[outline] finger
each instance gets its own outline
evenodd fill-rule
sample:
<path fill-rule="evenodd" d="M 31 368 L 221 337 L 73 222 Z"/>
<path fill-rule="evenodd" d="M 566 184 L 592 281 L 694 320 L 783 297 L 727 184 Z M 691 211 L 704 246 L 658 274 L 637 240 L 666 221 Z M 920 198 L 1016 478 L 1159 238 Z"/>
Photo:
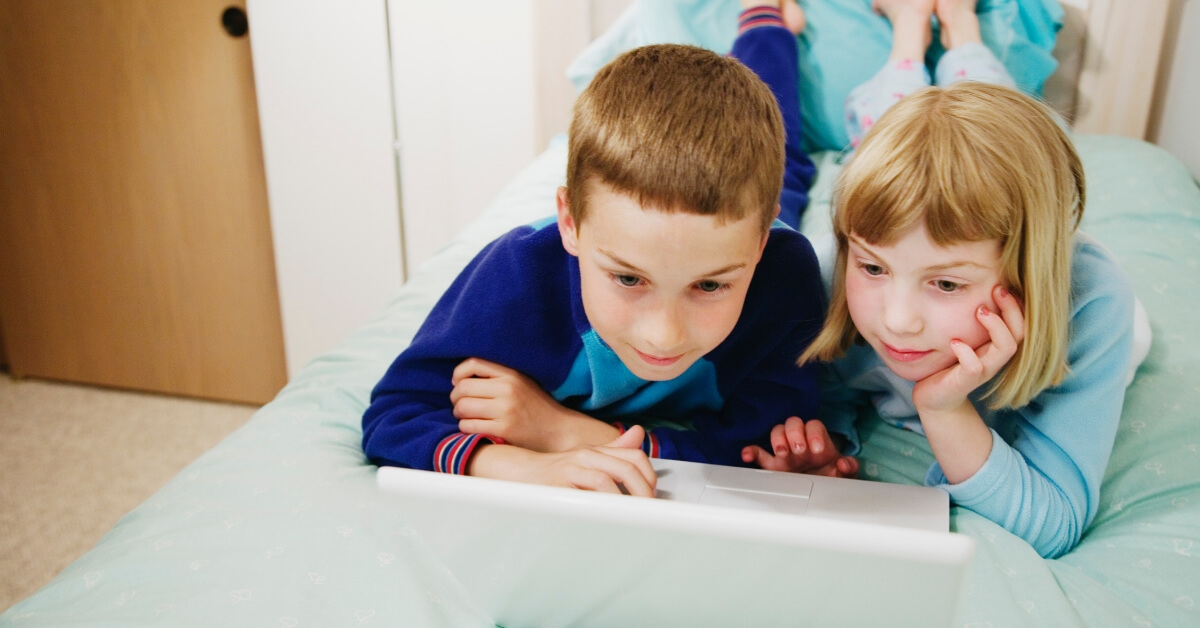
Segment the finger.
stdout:
<path fill-rule="evenodd" d="M 612 477 L 602 471 L 591 468 L 577 468 L 570 473 L 567 481 L 573 488 L 609 493 L 620 494 L 620 489 Z"/>
<path fill-rule="evenodd" d="M 488 419 L 478 418 L 469 418 L 458 421 L 458 427 L 459 431 L 466 434 L 482 434 L 502 438 L 506 438 L 506 434 L 498 433 L 504 431 L 503 426 L 496 422 Z"/>
<path fill-rule="evenodd" d="M 791 453 L 799 455 L 804 453 L 808 450 L 809 445 L 804 423 L 799 417 L 789 417 L 784 425 L 785 431 L 789 444 Z"/>
<path fill-rule="evenodd" d="M 818 420 L 810 420 L 804 424 L 804 426 L 810 450 L 815 454 L 819 454 L 825 451 L 829 440 L 828 434 L 826 429 L 822 422 Z"/>
<path fill-rule="evenodd" d="M 477 357 L 473 357 L 465 360 L 457 366 L 452 374 L 452 384 L 456 384 L 461 380 L 473 377 L 480 378 L 484 378 L 497 377 L 508 374 L 515 374 L 513 370 L 496 363 Z"/>
<path fill-rule="evenodd" d="M 752 463 L 756 464 L 761 468 L 769 470 L 784 470 L 782 460 L 761 447 L 756 445 L 751 445 L 743 448 L 743 460 L 748 463 Z M 748 453 L 750 458 L 746 459 Z"/>
<path fill-rule="evenodd" d="M 984 366 L 978 354 L 968 344 L 956 339 L 951 341 L 951 348 L 958 359 L 958 365 L 964 378 L 973 381 L 978 379 L 984 373 Z M 986 352 L 989 346 L 986 343 L 979 351 Z"/>
<path fill-rule="evenodd" d="M 995 290 L 995 300 L 1003 319 L 1010 330 L 1015 340 L 1018 344 L 1024 340 L 1025 334 L 1025 319 L 1023 309 L 1023 305 L 1017 297 L 1001 286 L 997 286 Z"/>
<path fill-rule="evenodd" d="M 1010 328 L 1004 318 L 982 305 L 977 309 L 977 318 L 984 327 L 988 331 L 992 346 L 1000 353 L 1005 355 L 1005 360 L 1015 353 L 1017 343 Z"/>
<path fill-rule="evenodd" d="M 841 456 L 836 463 L 838 473 L 841 477 L 850 478 L 856 477 L 859 470 L 859 464 L 857 459 L 852 456 Z"/>
<path fill-rule="evenodd" d="M 452 410 L 453 416 L 461 421 L 467 419 L 485 419 L 492 420 L 500 418 L 500 414 L 496 410 L 494 401 L 489 399 L 474 397 L 465 397 L 454 403 Z"/>
<path fill-rule="evenodd" d="M 606 446 L 610 447 L 632 449 L 636 449 L 640 450 L 645 437 L 645 431 L 643 427 L 639 425 L 634 425 L 628 429 L 614 440 L 607 444 Z"/>
<path fill-rule="evenodd" d="M 991 340 L 975 352 L 979 357 L 983 368 L 982 375 L 990 377 L 1000 370 L 1015 355 L 1018 345 L 1006 321 L 1000 316 L 981 306 L 978 314 L 980 322 L 986 327 Z"/>
<path fill-rule="evenodd" d="M 641 475 L 646 482 L 652 487 L 656 484 L 657 476 L 649 457 L 639 449 L 615 448 L 606 448 L 604 451 L 605 454 L 621 459 L 633 465 Z"/>
<path fill-rule="evenodd" d="M 468 358 L 457 365 L 452 373 L 451 383 L 456 386 L 462 381 L 469 378 L 477 376 L 477 372 L 480 360 L 476 358 Z"/>
<path fill-rule="evenodd" d="M 770 436 L 771 448 L 775 456 L 786 456 L 789 452 L 789 439 L 785 432 L 785 427 L 782 423 L 773 427 Z"/>
<path fill-rule="evenodd" d="M 625 491 L 631 495 L 646 497 L 653 497 L 656 478 L 650 468 L 651 477 L 648 478 L 638 466 L 618 455 L 610 455 L 608 451 L 592 449 L 583 451 L 582 463 L 587 467 L 601 471 L 614 481 L 624 487 Z"/>
<path fill-rule="evenodd" d="M 455 384 L 450 394 L 450 400 L 454 403 L 466 397 L 495 398 L 499 396 L 501 392 L 498 383 L 491 379 L 485 379 L 472 376 L 461 380 Z"/>

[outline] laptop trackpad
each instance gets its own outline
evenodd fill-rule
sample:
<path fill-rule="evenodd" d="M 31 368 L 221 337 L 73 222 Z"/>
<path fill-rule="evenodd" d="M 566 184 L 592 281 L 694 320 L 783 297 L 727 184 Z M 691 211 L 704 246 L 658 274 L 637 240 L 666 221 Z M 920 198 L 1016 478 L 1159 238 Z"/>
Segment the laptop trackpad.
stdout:
<path fill-rule="evenodd" d="M 715 467 L 698 501 L 703 504 L 778 512 L 792 514 L 804 514 L 807 509 L 813 484 L 811 479 L 799 474 L 769 473 L 753 469 L 730 467 Z"/>

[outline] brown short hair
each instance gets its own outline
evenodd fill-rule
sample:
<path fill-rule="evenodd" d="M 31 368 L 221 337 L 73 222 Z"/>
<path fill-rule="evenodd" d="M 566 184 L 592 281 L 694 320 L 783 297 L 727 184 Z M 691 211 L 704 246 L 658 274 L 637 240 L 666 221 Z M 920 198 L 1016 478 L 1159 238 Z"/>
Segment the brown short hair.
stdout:
<path fill-rule="evenodd" d="M 1043 390 L 1062 381 L 1066 373 L 1071 308 L 1070 296 L 1073 235 L 1081 219 L 1086 198 L 1083 166 L 1073 145 L 1049 107 L 1014 89 L 965 80 L 945 88 L 929 87 L 905 97 L 880 117 L 839 177 L 835 192 L 833 228 L 838 247 L 829 315 L 822 332 L 802 356 L 801 361 L 837 358 L 860 337 L 849 315 L 845 290 L 848 237 L 851 233 L 871 244 L 890 245 L 920 222 L 937 245 L 997 239 L 1001 242 L 1002 279 L 1007 289 L 1023 299 L 1027 333 L 1020 347 L 987 392 L 989 407 L 1023 407 Z"/>
<path fill-rule="evenodd" d="M 768 87 L 741 62 L 698 47 L 672 44 L 643 46 L 624 53 L 602 68 L 577 100 L 569 132 L 567 192 L 572 218 L 580 225 L 587 214 L 587 186 L 596 180 L 635 198 L 643 207 L 717 216 L 720 221 L 737 220 L 759 211 L 764 234 L 775 217 L 783 179 L 785 130 L 776 100 Z"/>

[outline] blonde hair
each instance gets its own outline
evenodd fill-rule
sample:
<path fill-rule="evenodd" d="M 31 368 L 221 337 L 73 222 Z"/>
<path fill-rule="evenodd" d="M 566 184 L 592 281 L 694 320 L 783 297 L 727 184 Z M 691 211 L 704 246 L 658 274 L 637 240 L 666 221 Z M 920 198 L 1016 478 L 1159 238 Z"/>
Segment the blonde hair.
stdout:
<path fill-rule="evenodd" d="M 1015 90 L 977 82 L 960 82 L 946 88 L 928 87 L 905 97 L 878 120 L 841 174 L 836 185 L 833 224 L 837 255 L 829 316 L 820 334 L 800 358 L 801 362 L 836 359 L 861 338 L 850 317 L 845 290 L 848 236 L 852 233 L 870 244 L 890 245 L 921 221 L 937 245 L 997 239 L 1001 244 L 1001 276 L 1006 288 L 1023 300 L 1027 332 L 1016 353 L 984 395 L 992 409 L 1026 406 L 1042 390 L 1061 382 L 1067 373 L 1073 236 L 1085 205 L 1085 183 L 1082 165 L 1072 143 L 1047 106 Z"/>
<path fill-rule="evenodd" d="M 594 180 L 634 197 L 642 206 L 668 212 L 680 211 L 717 217 L 720 224 L 757 213 L 764 234 L 775 217 L 783 179 L 785 131 L 778 105 L 769 88 L 741 62 L 698 47 L 668 44 L 639 47 L 621 55 L 601 69 L 576 101 L 569 131 L 567 194 L 572 218 L 578 226 L 588 214 L 587 190 Z"/>

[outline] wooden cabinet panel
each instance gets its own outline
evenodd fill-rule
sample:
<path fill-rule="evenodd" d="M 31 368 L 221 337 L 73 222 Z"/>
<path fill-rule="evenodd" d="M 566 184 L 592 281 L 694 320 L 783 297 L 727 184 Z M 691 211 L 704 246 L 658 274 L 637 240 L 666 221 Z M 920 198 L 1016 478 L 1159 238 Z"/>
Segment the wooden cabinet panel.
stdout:
<path fill-rule="evenodd" d="M 228 0 L 0 0 L 0 323 L 9 365 L 14 374 L 218 399 L 263 403 L 286 383 L 283 344 L 248 37 L 230 37 L 220 22 Z"/>

